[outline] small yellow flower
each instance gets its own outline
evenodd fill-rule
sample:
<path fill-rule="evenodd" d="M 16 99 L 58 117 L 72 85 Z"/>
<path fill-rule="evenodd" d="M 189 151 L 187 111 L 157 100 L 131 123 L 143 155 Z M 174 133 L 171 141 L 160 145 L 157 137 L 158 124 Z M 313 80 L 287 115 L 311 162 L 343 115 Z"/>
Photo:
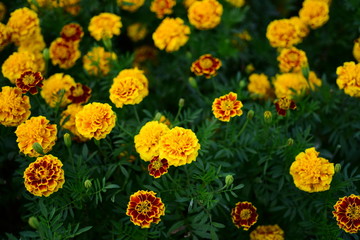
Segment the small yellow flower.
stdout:
<path fill-rule="evenodd" d="M 262 73 L 260 74 L 254 73 L 249 76 L 249 79 L 248 90 L 254 98 L 267 99 L 272 98 L 273 94 L 273 91 L 269 79 L 268 81 L 268 76 Z"/>
<path fill-rule="evenodd" d="M 257 228 L 250 233 L 250 240 L 284 240 L 284 232 L 277 224 L 275 225 L 263 225 L 257 226 Z"/>
<path fill-rule="evenodd" d="M 277 58 L 279 65 L 280 71 L 285 73 L 288 72 L 300 72 L 303 67 L 308 65 L 308 61 L 305 52 L 294 47 L 290 47 L 292 48 L 285 48 L 281 50 L 279 55 Z"/>
<path fill-rule="evenodd" d="M 12 41 L 15 42 L 22 41 L 31 37 L 39 27 L 39 19 L 37 13 L 25 7 L 17 9 L 11 13 L 7 25 L 9 27 L 11 34 Z"/>
<path fill-rule="evenodd" d="M 275 94 L 277 98 L 287 97 L 291 99 L 296 95 L 301 95 L 306 92 L 309 88 L 309 85 L 302 73 L 286 73 L 282 74 L 277 74 L 273 82 L 273 83 L 275 90 Z"/>
<path fill-rule="evenodd" d="M 161 19 L 166 15 L 172 14 L 173 10 L 171 9 L 176 5 L 176 1 L 174 0 L 152 0 L 151 4 L 150 9 L 152 12 L 156 13 L 157 18 Z"/>
<path fill-rule="evenodd" d="M 90 33 L 90 35 L 96 39 L 98 41 L 102 39 L 110 39 L 115 35 L 120 35 L 120 30 L 122 26 L 121 17 L 115 14 L 111 13 L 100 13 L 100 14 L 91 18 L 90 23 L 88 29 Z"/>
<path fill-rule="evenodd" d="M 302 40 L 303 39 L 299 36 L 301 35 L 299 27 L 297 27 L 293 21 L 289 19 L 282 19 L 278 20 L 275 20 L 270 23 L 267 28 L 266 36 L 269 41 L 271 46 L 277 48 L 290 47 L 301 42 Z"/>
<path fill-rule="evenodd" d="M 360 63 L 356 64 L 353 62 L 345 62 L 344 65 L 337 68 L 336 73 L 338 76 L 336 82 L 338 86 L 340 89 L 344 89 L 345 94 L 349 95 L 353 97 L 360 97 Z"/>
<path fill-rule="evenodd" d="M 144 4 L 145 0 L 117 0 L 118 5 L 122 8 L 121 9 L 131 12 L 134 12 Z"/>
<path fill-rule="evenodd" d="M 318 28 L 322 26 L 328 21 L 329 17 L 329 5 L 325 2 L 323 1 L 305 0 L 302 7 L 299 12 L 299 16 L 302 21 L 313 29 L 314 29 Z"/>
<path fill-rule="evenodd" d="M 59 2 L 59 6 L 61 7 L 67 12 L 74 16 L 78 15 L 78 14 L 80 10 L 80 0 L 60 0 Z"/>
<path fill-rule="evenodd" d="M 244 106 L 243 105 L 241 101 L 237 100 L 237 94 L 232 92 L 228 93 L 230 94 L 227 94 L 215 99 L 212 105 L 212 110 L 215 117 L 222 121 L 229 122 L 231 117 L 240 116 L 243 114 L 242 110 L 240 109 Z"/>
<path fill-rule="evenodd" d="M 144 39 L 147 33 L 147 29 L 145 25 L 137 22 L 138 23 L 131 24 L 127 29 L 127 33 L 130 39 L 134 42 L 140 41 L 140 40 Z"/>
<path fill-rule="evenodd" d="M 80 58 L 81 54 L 78 48 L 78 42 L 68 41 L 67 41 L 63 38 L 59 37 L 52 42 L 49 49 L 50 56 L 53 65 L 59 65 L 59 67 L 63 69 L 67 69 L 73 67 L 78 59 Z"/>
<path fill-rule="evenodd" d="M 354 42 L 353 51 L 353 55 L 355 59 L 356 59 L 359 64 L 360 61 L 360 38 L 356 39 Z"/>
<path fill-rule="evenodd" d="M 309 34 L 310 30 L 307 24 L 302 21 L 298 16 L 294 16 L 289 19 L 296 28 L 298 28 L 298 34 L 301 39 L 305 38 Z"/>
<path fill-rule="evenodd" d="M 93 47 L 83 58 L 83 65 L 84 69 L 88 72 L 89 75 L 100 76 L 105 76 L 110 72 L 111 68 L 111 60 L 115 61 L 117 58 L 116 54 L 112 52 L 112 53 L 105 51 L 104 47 L 96 46 L 98 47 Z"/>
<path fill-rule="evenodd" d="M 223 8 L 221 4 L 216 0 L 203 0 L 201 1 L 197 1 L 192 4 L 191 5 L 188 10 L 188 14 L 189 22 L 198 29 L 201 30 L 206 30 L 215 28 L 216 26 L 220 24 L 221 19 L 223 11 Z"/>
<path fill-rule="evenodd" d="M 46 46 L 43 36 L 41 33 L 41 31 L 39 27 L 32 36 L 16 43 L 18 46 L 18 50 L 19 52 L 26 51 L 33 52 L 31 53 L 39 52 L 43 51 L 43 50 Z"/>
<path fill-rule="evenodd" d="M 5 78 L 9 78 L 10 82 L 14 84 L 16 80 L 20 77 L 23 72 L 30 71 L 37 72 L 39 71 L 38 67 L 35 63 L 35 56 L 34 54 L 30 52 L 25 51 L 23 52 L 15 52 L 6 59 L 2 66 L 2 72 Z"/>

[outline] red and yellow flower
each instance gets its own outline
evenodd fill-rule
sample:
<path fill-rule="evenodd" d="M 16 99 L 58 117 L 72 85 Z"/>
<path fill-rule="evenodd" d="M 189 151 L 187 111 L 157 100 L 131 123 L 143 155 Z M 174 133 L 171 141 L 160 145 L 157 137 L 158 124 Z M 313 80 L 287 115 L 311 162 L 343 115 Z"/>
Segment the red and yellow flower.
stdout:
<path fill-rule="evenodd" d="M 75 23 L 72 23 L 64 25 L 60 33 L 61 38 L 62 38 L 67 41 L 73 41 L 73 42 L 81 40 L 84 34 L 82 27 L 79 24 Z"/>
<path fill-rule="evenodd" d="M 245 230 L 247 230 L 253 225 L 257 222 L 258 216 L 256 207 L 251 203 L 246 201 L 242 202 L 240 202 L 236 203 L 235 208 L 232 209 L 231 214 L 232 220 L 236 227 L 238 228 L 242 227 Z"/>
<path fill-rule="evenodd" d="M 89 99 L 91 95 L 91 91 L 93 91 L 88 87 L 87 86 L 80 83 L 76 83 L 76 85 L 71 87 L 69 91 L 69 94 L 68 99 L 73 103 L 86 103 Z"/>
<path fill-rule="evenodd" d="M 275 103 L 276 110 L 280 116 L 286 116 L 287 110 L 292 109 L 290 110 L 295 110 L 297 106 L 296 106 L 295 102 L 287 97 L 283 97 L 281 98 L 276 100 Z"/>
<path fill-rule="evenodd" d="M 156 13 L 157 18 L 161 19 L 166 15 L 172 14 L 173 10 L 171 9 L 176 5 L 176 1 L 174 0 L 154 0 L 151 2 L 150 11 Z"/>
<path fill-rule="evenodd" d="M 242 110 L 240 109 L 244 106 L 243 105 L 241 101 L 237 100 L 237 94 L 232 92 L 228 93 L 230 94 L 227 94 L 215 99 L 212 105 L 212 109 L 214 116 L 218 119 L 222 121 L 229 122 L 231 117 L 240 116 L 243 114 Z"/>
<path fill-rule="evenodd" d="M 148 166 L 149 175 L 153 176 L 154 178 L 158 178 L 163 175 L 167 173 L 168 171 L 169 166 L 168 162 L 165 158 L 161 159 L 157 156 L 155 156 L 150 162 L 150 163 Z"/>
<path fill-rule="evenodd" d="M 195 75 L 200 76 L 204 75 L 206 78 L 210 78 L 216 76 L 217 74 L 217 70 L 221 67 L 222 63 L 219 59 L 214 57 L 210 54 L 206 54 L 201 56 L 197 59 L 197 60 L 193 62 L 191 67 L 190 69 Z"/>
<path fill-rule="evenodd" d="M 360 196 L 352 194 L 350 196 L 346 196 L 339 199 L 334 206 L 333 216 L 335 217 L 337 221 L 337 225 L 342 229 L 348 233 L 357 233 L 360 229 Z"/>
<path fill-rule="evenodd" d="M 38 93 L 38 91 L 37 87 L 41 88 L 43 85 L 42 81 L 44 80 L 44 79 L 40 72 L 25 71 L 16 81 L 16 86 L 22 90 L 22 93 L 30 92 L 33 95 Z"/>
<path fill-rule="evenodd" d="M 80 58 L 81 54 L 78 48 L 78 42 L 74 41 L 68 41 L 63 38 L 60 37 L 56 39 L 51 43 L 49 50 L 50 57 L 53 65 L 59 65 L 60 68 L 66 69 L 70 68 L 75 65 L 76 61 Z"/>

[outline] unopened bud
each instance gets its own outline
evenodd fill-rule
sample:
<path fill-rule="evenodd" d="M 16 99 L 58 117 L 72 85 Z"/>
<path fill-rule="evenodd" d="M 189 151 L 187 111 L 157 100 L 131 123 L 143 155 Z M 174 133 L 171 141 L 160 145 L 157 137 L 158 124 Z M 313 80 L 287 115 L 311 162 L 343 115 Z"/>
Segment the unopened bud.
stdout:
<path fill-rule="evenodd" d="M 64 136 L 64 142 L 67 147 L 71 147 L 71 137 L 69 133 L 65 133 Z"/>
<path fill-rule="evenodd" d="M 189 84 L 194 88 L 195 88 L 199 87 L 197 85 L 196 79 L 192 77 L 189 77 L 188 82 L 189 80 Z"/>
<path fill-rule="evenodd" d="M 155 121 L 159 121 L 161 119 L 162 115 L 160 112 L 157 112 L 153 120 Z"/>
<path fill-rule="evenodd" d="M 181 109 L 184 105 L 185 101 L 182 97 L 181 99 L 180 97 L 179 102 L 178 104 Z"/>
<path fill-rule="evenodd" d="M 110 38 L 103 38 L 102 41 L 106 49 L 106 50 L 111 51 L 112 49 L 112 43 Z"/>
<path fill-rule="evenodd" d="M 294 143 L 294 139 L 290 138 L 287 140 L 287 145 L 290 146 L 292 146 Z"/>
<path fill-rule="evenodd" d="M 264 121 L 267 123 L 271 123 L 272 121 L 272 112 L 270 111 L 265 111 L 264 114 Z"/>
<path fill-rule="evenodd" d="M 45 48 L 42 53 L 45 61 L 48 61 L 50 57 L 49 54 L 49 49 L 47 48 Z"/>
<path fill-rule="evenodd" d="M 232 175 L 227 175 L 225 179 L 225 186 L 227 187 L 231 185 L 233 183 L 234 179 Z"/>
<path fill-rule="evenodd" d="M 45 155 L 45 152 L 44 154 L 43 149 L 41 145 L 42 144 L 40 144 L 37 142 L 35 142 L 32 146 L 34 150 L 38 153 L 42 155 Z"/>
<path fill-rule="evenodd" d="M 251 110 L 247 113 L 247 117 L 250 121 L 254 116 L 254 112 L 255 111 Z"/>
<path fill-rule="evenodd" d="M 245 71 L 248 75 L 249 74 L 255 70 L 255 69 L 253 64 L 249 64 L 245 67 Z"/>
<path fill-rule="evenodd" d="M 33 216 L 28 219 L 28 223 L 32 228 L 37 229 L 38 229 L 39 225 L 39 222 L 37 218 Z"/>
<path fill-rule="evenodd" d="M 92 183 L 91 180 L 87 179 L 88 180 L 85 180 L 84 184 L 85 188 L 87 188 L 88 189 L 92 187 Z"/>
<path fill-rule="evenodd" d="M 247 86 L 247 84 L 245 80 L 242 80 L 239 82 L 239 86 L 241 89 Z"/>
<path fill-rule="evenodd" d="M 337 173 L 341 171 L 341 164 L 337 163 L 336 165 L 335 163 L 335 170 L 334 168 L 335 172 L 336 173 Z"/>

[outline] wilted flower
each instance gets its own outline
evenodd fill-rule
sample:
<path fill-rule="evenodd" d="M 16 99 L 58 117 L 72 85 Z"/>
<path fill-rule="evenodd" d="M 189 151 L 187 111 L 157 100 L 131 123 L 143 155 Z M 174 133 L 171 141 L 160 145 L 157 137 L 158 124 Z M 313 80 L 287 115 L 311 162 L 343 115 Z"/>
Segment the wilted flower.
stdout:
<path fill-rule="evenodd" d="M 165 159 L 161 159 L 157 156 L 155 156 L 150 162 L 150 163 L 148 166 L 149 175 L 153 176 L 154 178 L 158 178 L 167 173 L 169 165 L 167 160 Z"/>
<path fill-rule="evenodd" d="M 33 95 L 38 93 L 37 87 L 41 88 L 43 85 L 42 81 L 44 80 L 44 79 L 40 72 L 25 71 L 16 81 L 16 86 L 22 90 L 22 93 L 30 92 Z"/>
<path fill-rule="evenodd" d="M 240 202 L 236 203 L 235 208 L 232 209 L 231 214 L 232 220 L 236 227 L 238 228 L 242 227 L 245 230 L 247 230 L 253 225 L 257 222 L 258 216 L 256 207 L 251 203 L 246 201 L 242 202 Z"/>
<path fill-rule="evenodd" d="M 16 79 L 18 79 L 24 72 L 31 71 L 35 72 L 40 71 L 35 63 L 35 56 L 34 54 L 30 52 L 25 51 L 23 52 L 15 52 L 6 59 L 2 66 L 2 73 L 4 77 L 9 79 L 11 83 L 15 84 Z"/>
<path fill-rule="evenodd" d="M 241 107 L 242 109 L 243 105 L 241 101 L 237 100 L 237 94 L 232 92 L 228 93 L 230 94 L 227 94 L 215 99 L 212 105 L 212 110 L 215 117 L 222 121 L 229 122 L 231 117 L 240 116 L 241 116 L 243 112 L 242 113 Z"/>
<path fill-rule="evenodd" d="M 103 47 L 97 46 L 99 47 L 93 47 L 92 50 L 87 53 L 83 58 L 83 66 L 86 71 L 91 75 L 99 76 L 100 75 L 106 76 L 110 71 L 111 61 L 117 59 L 117 57 L 115 53 L 108 52 L 107 53 Z"/>
<path fill-rule="evenodd" d="M 285 97 L 292 98 L 297 95 L 301 95 L 306 92 L 309 88 L 309 85 L 302 73 L 286 73 L 282 74 L 277 74 L 273 82 L 273 83 L 275 90 L 276 97 L 279 98 Z"/>
<path fill-rule="evenodd" d="M 33 149 L 33 143 L 39 143 L 42 148 L 44 153 L 49 152 L 55 144 L 57 137 L 57 128 L 56 124 L 49 124 L 49 120 L 42 116 L 32 117 L 21 124 L 16 129 L 15 133 L 17 137 L 18 146 L 21 152 L 31 157 L 36 157 L 41 155 Z"/>
<path fill-rule="evenodd" d="M 14 87 L 4 86 L 0 94 L 0 124 L 7 126 L 17 126 L 21 123 L 25 121 L 31 114 L 30 109 L 31 108 L 29 98 L 28 96 L 23 96 L 20 89 Z"/>
<path fill-rule="evenodd" d="M 68 99 L 73 103 L 86 103 L 89 99 L 91 95 L 91 89 L 85 85 L 84 85 L 80 83 L 76 83 L 76 85 L 71 87 L 69 91 L 69 94 Z"/>
<path fill-rule="evenodd" d="M 152 0 L 151 4 L 150 9 L 152 12 L 156 13 L 157 18 L 161 19 L 166 15 L 168 15 L 172 13 L 173 12 L 172 8 L 176 5 L 176 1 L 174 0 Z"/>
<path fill-rule="evenodd" d="M 275 225 L 265 225 L 257 226 L 257 228 L 250 233 L 250 240 L 284 240 L 284 232 L 277 224 Z"/>
<path fill-rule="evenodd" d="M 82 27 L 79 24 L 75 23 L 72 23 L 64 25 L 60 33 L 61 38 L 62 38 L 67 41 L 80 41 L 82 38 L 84 34 Z"/>
<path fill-rule="evenodd" d="M 344 65 L 337 68 L 336 73 L 338 76 L 336 82 L 338 86 L 340 89 L 344 89 L 345 94 L 349 95 L 353 97 L 360 97 L 360 63 L 356 64 L 353 62 L 345 62 Z"/>
<path fill-rule="evenodd" d="M 25 7 L 17 9 L 11 13 L 7 25 L 10 30 L 11 34 L 11 38 L 13 42 L 23 41 L 21 40 L 29 39 L 34 33 L 39 26 L 39 19 L 37 14 L 33 11 Z"/>
<path fill-rule="evenodd" d="M 317 156 L 320 154 L 313 148 L 307 148 L 304 152 L 299 153 L 296 157 L 290 168 L 290 173 L 293 177 L 294 183 L 296 187 L 303 191 L 310 192 L 308 193 L 325 191 L 329 189 L 332 178 L 334 174 L 334 164 L 329 162 L 328 160 Z"/>
<path fill-rule="evenodd" d="M 214 57 L 210 54 L 206 54 L 201 56 L 197 60 L 193 62 L 191 67 L 190 69 L 195 75 L 200 76 L 204 75 L 206 78 L 210 78 L 216 76 L 217 72 L 217 70 L 221 67 L 222 63 L 219 59 Z"/>
<path fill-rule="evenodd" d="M 249 76 L 249 83 L 247 87 L 248 91 L 251 93 L 252 97 L 257 98 L 264 99 L 268 99 L 273 97 L 273 90 L 271 86 L 269 79 L 268 81 L 268 76 L 262 73 L 260 74 L 254 73 Z"/>
<path fill-rule="evenodd" d="M 39 197 L 43 196 L 48 197 L 53 193 L 58 191 L 63 185 L 65 181 L 64 171 L 61 167 L 63 166 L 62 162 L 56 157 L 52 155 L 46 155 L 42 157 L 38 157 L 35 162 L 31 163 L 26 169 L 24 173 L 23 178 L 25 179 L 24 183 L 27 190 L 34 195 Z"/>
<path fill-rule="evenodd" d="M 279 20 L 275 20 L 271 22 L 270 23 L 267 28 L 266 36 L 269 41 L 271 46 L 276 48 L 289 47 L 290 47 L 301 42 L 302 41 L 300 30 L 295 24 L 292 20 L 286 19 L 281 19 Z"/>
<path fill-rule="evenodd" d="M 352 194 L 350 196 L 346 196 L 339 199 L 334 206 L 335 211 L 332 212 L 337 221 L 337 225 L 342 229 L 348 233 L 357 233 L 360 229 L 360 196 Z"/>
<path fill-rule="evenodd" d="M 296 109 L 296 105 L 295 102 L 287 97 L 283 97 L 278 99 L 275 101 L 276 112 L 277 111 L 279 115 L 284 116 L 286 116 L 287 110 L 292 109 L 290 110 L 294 110 Z"/>
<path fill-rule="evenodd" d="M 68 41 L 67 41 L 63 38 L 56 38 L 51 44 L 49 49 L 50 55 L 51 60 L 53 65 L 59 65 L 60 68 L 66 69 L 70 68 L 75 65 L 76 61 L 80 58 L 81 54 L 78 48 L 78 42 Z"/>
<path fill-rule="evenodd" d="M 328 21 L 329 17 L 329 5 L 325 2 L 323 1 L 305 0 L 302 7 L 299 12 L 299 16 L 302 21 L 313 29 L 314 29 L 318 28 L 322 26 Z"/>
<path fill-rule="evenodd" d="M 188 10 L 188 14 L 189 22 L 198 29 L 201 30 L 206 30 L 215 28 L 220 23 L 223 12 L 223 8 L 221 4 L 216 0 L 203 0 L 201 1 L 197 1 L 192 4 L 191 5 Z"/>
<path fill-rule="evenodd" d="M 83 106 L 80 104 L 71 104 L 67 106 L 66 110 L 64 110 L 61 114 L 62 117 L 60 121 L 62 128 L 67 129 L 75 136 L 75 140 L 82 142 L 89 140 L 89 139 L 81 135 L 78 131 L 75 124 L 75 117 L 77 113 L 83 109 Z"/>
<path fill-rule="evenodd" d="M 122 8 L 121 9 L 131 12 L 134 12 L 144 4 L 145 0 L 117 0 L 118 5 Z"/>
<path fill-rule="evenodd" d="M 145 25 L 141 23 L 137 22 L 138 23 L 134 23 L 127 27 L 127 33 L 130 39 L 135 42 L 139 41 L 145 38 L 145 37 L 147 33 L 147 29 Z"/>
<path fill-rule="evenodd" d="M 130 200 L 127 207 L 126 215 L 130 216 L 130 221 L 136 225 L 142 228 L 149 228 L 152 222 L 156 224 L 160 222 L 160 217 L 165 215 L 165 206 L 161 200 L 161 198 L 156 197 L 156 192 L 140 190 L 130 196 Z"/>
<path fill-rule="evenodd" d="M 106 39 L 111 38 L 115 35 L 120 35 L 120 29 L 122 26 L 121 17 L 115 14 L 111 13 L 100 13 L 100 14 L 91 18 L 90 23 L 88 29 L 90 33 L 90 35 L 96 39 L 98 41 L 102 39 Z"/>
<path fill-rule="evenodd" d="M 294 47 L 290 47 L 292 48 L 285 48 L 281 50 L 279 55 L 277 58 L 279 65 L 280 71 L 285 73 L 288 72 L 300 72 L 303 67 L 308 65 L 308 61 L 305 52 Z"/>

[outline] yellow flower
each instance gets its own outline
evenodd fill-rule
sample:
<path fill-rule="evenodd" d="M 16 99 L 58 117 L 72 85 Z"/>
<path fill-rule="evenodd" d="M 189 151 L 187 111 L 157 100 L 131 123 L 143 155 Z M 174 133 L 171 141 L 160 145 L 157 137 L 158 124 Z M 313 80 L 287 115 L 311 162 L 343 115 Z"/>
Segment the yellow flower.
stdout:
<path fill-rule="evenodd" d="M 309 86 L 307 81 L 304 76 L 300 73 L 286 73 L 282 74 L 277 74 L 273 83 L 275 89 L 275 93 L 277 98 L 287 97 L 291 99 L 296 95 L 301 95 L 309 89 Z"/>
<path fill-rule="evenodd" d="M 268 99 L 273 97 L 273 92 L 272 88 L 268 79 L 268 76 L 263 73 L 259 74 L 254 73 L 249 76 L 249 79 L 248 90 L 254 98 Z"/>
<path fill-rule="evenodd" d="M 144 4 L 145 0 L 117 0 L 118 5 L 122 8 L 121 9 L 131 12 L 134 12 Z"/>
<path fill-rule="evenodd" d="M 187 10 L 191 5 L 195 2 L 200 0 L 183 0 L 183 4 Z"/>
<path fill-rule="evenodd" d="M 154 157 L 159 155 L 159 144 L 160 138 L 170 130 L 166 124 L 161 123 L 157 121 L 150 121 L 145 124 L 140 130 L 139 134 L 137 134 L 134 138 L 135 145 L 136 151 L 140 154 L 140 158 L 145 161 L 151 161 Z"/>
<path fill-rule="evenodd" d="M 39 20 L 37 13 L 25 7 L 17 9 L 11 13 L 7 25 L 9 27 L 11 34 L 12 41 L 14 42 L 23 41 L 21 40 L 29 39 L 35 32 L 38 28 L 39 26 Z"/>
<path fill-rule="evenodd" d="M 67 41 L 80 41 L 82 38 L 84 34 L 83 29 L 80 24 L 74 23 L 71 23 L 64 25 L 60 33 L 61 38 L 62 38 Z"/>
<path fill-rule="evenodd" d="M 75 139 L 81 142 L 83 142 L 89 140 L 89 139 L 81 135 L 78 131 L 75 124 L 75 117 L 77 113 L 83 109 L 83 106 L 80 104 L 72 104 L 68 105 L 66 110 L 65 110 L 61 113 L 62 117 L 60 122 L 61 126 L 65 129 L 68 129 L 75 137 Z M 66 121 L 65 123 L 65 119 L 67 119 Z"/>
<path fill-rule="evenodd" d="M 196 136 L 194 132 L 189 129 L 185 129 L 181 127 L 175 127 L 163 135 L 160 139 L 159 146 L 159 158 L 161 159 L 165 158 L 168 162 L 170 166 L 175 166 L 175 167 L 191 163 L 192 161 L 196 161 L 196 157 L 198 156 L 198 150 L 200 149 L 200 145 Z"/>
<path fill-rule="evenodd" d="M 186 44 L 189 38 L 190 30 L 189 26 L 184 25 L 184 21 L 179 18 L 170 18 L 166 17 L 157 28 L 153 34 L 152 37 L 154 41 L 155 46 L 159 48 L 160 50 L 164 50 L 168 52 L 173 52 L 178 50 L 182 46 Z"/>
<path fill-rule="evenodd" d="M 239 8 L 245 5 L 245 0 L 226 0 L 226 1 L 235 7 Z"/>
<path fill-rule="evenodd" d="M 344 65 L 337 68 L 336 73 L 338 76 L 336 82 L 338 86 L 340 89 L 344 89 L 345 94 L 349 95 L 353 97 L 360 97 L 360 63 L 356 64 L 353 62 L 345 62 Z"/>
<path fill-rule="evenodd" d="M 2 48 L 3 47 L 9 43 L 11 38 L 11 33 L 8 27 L 4 24 L 0 22 L 0 52 Z"/>
<path fill-rule="evenodd" d="M 49 50 L 50 57 L 53 65 L 59 65 L 60 68 L 66 69 L 70 68 L 75 65 L 76 60 L 80 58 L 81 54 L 78 48 L 78 42 L 68 41 L 60 37 L 56 39 L 51 43 Z"/>
<path fill-rule="evenodd" d="M 35 162 L 29 164 L 29 165 L 24 172 L 23 178 L 25 179 L 24 183 L 27 190 L 34 195 L 39 197 L 43 196 L 47 197 L 53 193 L 58 191 L 62 187 L 65 182 L 64 171 L 62 168 L 63 164 L 58 158 L 50 154 L 42 157 L 38 157 Z"/>
<path fill-rule="evenodd" d="M 147 33 L 147 29 L 145 25 L 141 23 L 135 23 L 128 26 L 127 31 L 127 33 L 130 39 L 135 42 L 139 41 L 145 38 L 145 37 Z"/>
<path fill-rule="evenodd" d="M 120 29 L 122 26 L 121 17 L 115 14 L 111 13 L 100 13 L 100 14 L 91 18 L 90 23 L 88 29 L 90 33 L 90 35 L 96 39 L 98 41 L 102 39 L 112 38 L 115 35 L 120 35 Z"/>
<path fill-rule="evenodd" d="M 35 63 L 35 56 L 34 54 L 30 52 L 25 51 L 23 52 L 15 52 L 6 59 L 2 66 L 2 73 L 4 77 L 9 79 L 11 83 L 15 83 L 15 80 L 20 77 L 23 72 L 29 71 L 38 72 L 39 70 L 36 64 Z"/>
<path fill-rule="evenodd" d="M 43 36 L 41 33 L 41 32 L 40 28 L 38 28 L 33 35 L 29 38 L 23 40 L 16 43 L 18 46 L 18 50 L 19 52 L 24 51 L 28 51 L 33 53 L 37 52 L 41 52 L 46 46 L 46 45 L 44 41 Z"/>
<path fill-rule="evenodd" d="M 296 28 L 298 28 L 299 32 L 298 30 L 299 37 L 302 39 L 309 35 L 310 30 L 308 26 L 297 16 L 294 16 L 289 19 Z"/>
<path fill-rule="evenodd" d="M 360 38 L 356 39 L 354 42 L 353 50 L 353 54 L 354 58 L 358 61 L 356 62 L 360 62 Z M 0 45 L 1 47 L 1 42 Z"/>
<path fill-rule="evenodd" d="M 49 120 L 48 120 L 44 116 L 40 116 L 36 117 L 32 117 L 23 123 L 18 126 L 15 132 L 17 138 L 18 146 L 21 152 L 31 157 L 37 157 L 41 155 L 33 149 L 33 144 L 37 142 L 42 146 L 44 154 L 45 153 L 49 152 L 55 144 L 57 137 L 57 128 L 56 124 L 49 124 Z"/>
<path fill-rule="evenodd" d="M 318 28 L 322 26 L 328 21 L 329 17 L 329 6 L 326 2 L 322 1 L 309 0 L 305 0 L 302 7 L 299 12 L 299 16 L 302 21 L 313 29 L 314 29 Z"/>
<path fill-rule="evenodd" d="M 329 189 L 332 178 L 335 172 L 334 169 L 334 164 L 329 162 L 328 160 L 317 156 L 320 154 L 313 148 L 307 148 L 304 152 L 299 153 L 296 157 L 290 168 L 290 173 L 292 176 L 296 187 L 303 191 L 310 192 L 308 193 L 325 191 Z"/>
<path fill-rule="evenodd" d="M 284 240 L 284 232 L 277 224 L 275 225 L 263 225 L 257 226 L 257 228 L 250 233 L 250 240 Z"/>
<path fill-rule="evenodd" d="M 156 13 L 157 18 L 161 19 L 166 15 L 172 14 L 173 10 L 171 9 L 176 5 L 176 1 L 174 0 L 152 0 L 150 8 L 150 11 Z"/>
<path fill-rule="evenodd" d="M 296 26 L 292 20 L 286 19 L 281 19 L 279 20 L 275 20 L 270 23 L 267 28 L 266 36 L 269 41 L 271 46 L 276 48 L 285 47 L 290 47 L 301 42 L 303 40 L 300 36 L 300 28 Z"/>
<path fill-rule="evenodd" d="M 97 47 L 93 47 L 91 51 L 90 51 L 84 56 L 83 57 L 83 65 L 84 69 L 88 72 L 89 75 L 101 76 L 106 76 L 110 71 L 111 64 L 111 60 L 116 61 L 117 57 L 115 53 L 106 52 L 104 48 L 99 46 Z"/>
<path fill-rule="evenodd" d="M 76 88 L 76 84 L 73 78 L 69 75 L 65 75 L 62 73 L 56 73 L 44 81 L 41 93 L 42 99 L 43 97 L 45 101 L 50 107 L 54 107 L 57 105 L 55 104 L 60 104 L 61 108 L 65 106 L 71 102 L 68 98 L 70 94 L 70 88 L 74 86 Z"/>
<path fill-rule="evenodd" d="M 310 71 L 309 75 L 309 79 L 308 79 L 310 86 L 311 90 L 315 90 L 317 88 L 315 87 L 319 87 L 323 84 L 322 83 L 321 79 L 318 78 L 315 72 L 311 71 Z"/>
<path fill-rule="evenodd" d="M 0 2 L 0 22 L 5 18 L 6 12 L 6 7 L 4 3 L 2 2 Z"/>
<path fill-rule="evenodd" d="M 30 109 L 31 107 L 28 95 L 23 97 L 21 89 L 13 87 L 3 86 L 0 95 L 0 124 L 7 126 L 17 126 L 21 123 L 25 121 L 31 114 Z"/>
<path fill-rule="evenodd" d="M 215 99 L 212 105 L 212 109 L 214 116 L 218 119 L 222 121 L 229 122 L 231 117 L 240 116 L 243 114 L 242 110 L 240 109 L 244 106 L 243 105 L 241 101 L 237 100 L 237 94 L 232 92 L 228 93 L 230 94 L 227 94 Z"/>
<path fill-rule="evenodd" d="M 117 108 L 121 108 L 125 105 L 132 105 L 140 103 L 149 93 L 148 88 L 148 81 L 142 71 L 136 68 L 132 69 L 125 69 L 120 72 L 117 77 L 114 78 L 113 83 L 110 89 L 110 100 L 115 104 Z"/>
<path fill-rule="evenodd" d="M 94 138 L 97 140 L 104 138 L 109 134 L 114 127 L 116 122 L 116 115 L 113 111 L 111 106 L 106 103 L 102 103 L 94 102 L 88 104 L 84 106 L 82 110 L 77 113 L 75 117 L 75 124 L 77 129 L 80 134 L 87 138 Z"/>
<path fill-rule="evenodd" d="M 188 14 L 189 22 L 198 29 L 201 30 L 206 30 L 215 28 L 220 22 L 223 11 L 223 7 L 222 6 L 218 1 L 214 0 L 203 0 L 201 1 L 197 1 L 192 4 L 189 8 L 188 10 Z"/>
<path fill-rule="evenodd" d="M 64 8 L 64 10 L 74 16 L 78 14 L 80 10 L 80 0 L 60 0 L 59 2 L 59 6 L 63 8 Z"/>
<path fill-rule="evenodd" d="M 300 72 L 302 68 L 303 67 L 308 65 L 308 61 L 305 52 L 294 47 L 290 47 L 292 48 L 285 48 L 281 50 L 279 55 L 277 58 L 279 65 L 280 71 L 285 73 L 288 72 Z"/>

